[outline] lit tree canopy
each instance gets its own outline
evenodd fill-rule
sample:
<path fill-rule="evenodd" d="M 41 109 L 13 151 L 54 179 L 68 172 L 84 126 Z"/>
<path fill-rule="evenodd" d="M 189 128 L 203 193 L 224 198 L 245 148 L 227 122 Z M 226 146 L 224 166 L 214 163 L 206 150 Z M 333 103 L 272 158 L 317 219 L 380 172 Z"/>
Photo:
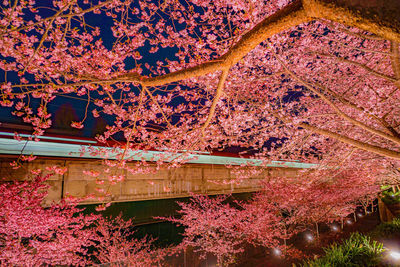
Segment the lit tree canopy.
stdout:
<path fill-rule="evenodd" d="M 0 3 L 0 69 L 2 77 L 0 105 L 34 127 L 34 134 L 40 136 L 53 125 L 50 104 L 65 100 L 82 103 L 78 121 L 70 121 L 72 128 L 83 129 L 92 116 L 108 124 L 105 131 L 96 137 L 99 142 L 120 147 L 119 162 L 104 160 L 105 165 L 130 169 L 126 163 L 128 149 L 156 149 L 172 151 L 199 151 L 240 147 L 251 150 L 251 156 L 267 159 L 318 161 L 320 168 L 290 179 L 275 177 L 264 182 L 265 188 L 248 204 L 240 204 L 240 211 L 223 203 L 223 197 L 212 200 L 198 196 L 192 203 L 182 205 L 182 219 L 172 220 L 188 226 L 184 242 L 232 261 L 231 255 L 243 250 L 238 246 L 243 242 L 275 246 L 298 231 L 299 226 L 333 220 L 348 215 L 363 197 L 368 204 L 378 190 L 376 178 L 385 172 L 397 174 L 400 155 L 400 49 L 400 2 L 396 0 L 359 1 L 343 0 L 191 0 L 138 1 L 102 0 L 61 0 L 45 1 L 23 0 L 5 0 Z M 46 210 L 40 205 L 44 195 L 42 181 L 30 183 L 5 184 L 0 189 L 5 202 L 3 218 L 15 218 L 1 221 L 5 230 L 0 234 L 8 248 L 2 258 L 11 263 L 18 261 L 17 251 L 24 251 L 32 265 L 38 264 L 32 250 L 44 254 L 58 249 L 57 259 L 46 259 L 41 262 L 58 264 L 58 259 L 69 258 L 71 263 L 85 264 L 86 258 L 70 258 L 72 250 L 86 254 L 85 245 L 98 241 L 100 258 L 107 263 L 121 257 L 151 265 L 153 259 L 158 261 L 144 240 L 125 241 L 118 233 L 118 223 L 102 224 L 101 219 L 95 234 L 85 227 L 97 218 L 81 216 L 71 219 L 76 210 L 57 206 Z M 25 229 L 17 222 L 53 218 L 49 223 Z M 110 183 L 122 182 L 124 175 L 109 175 Z M 96 177 L 99 173 L 84 169 L 84 174 Z M 92 236 L 110 236 L 101 241 Z M 28 202 L 30 192 L 37 197 Z M 105 209 L 108 204 L 99 205 L 98 210 Z M 35 207 L 37 214 L 31 214 L 31 206 Z M 48 243 L 36 242 L 37 236 Z M 63 242 L 71 245 L 62 250 Z M 73 241 L 56 239 L 63 236 Z M 22 160 L 34 160 L 32 155 Z M 25 193 L 19 197 L 21 187 Z"/>
<path fill-rule="evenodd" d="M 333 150 L 354 154 L 367 151 L 392 159 L 400 159 L 400 138 L 398 130 L 400 62 L 399 52 L 400 30 L 396 1 L 378 1 L 374 4 L 367 5 L 352 1 L 305 0 L 287 1 L 123 1 L 54 1 L 44 6 L 34 1 L 3 1 L 1 8 L 1 65 L 5 79 L 1 86 L 2 96 L 1 105 L 15 108 L 14 114 L 35 126 L 35 133 L 40 135 L 51 126 L 51 116 L 46 106 L 57 97 L 77 97 L 87 102 L 80 121 L 71 122 L 72 127 L 82 128 L 89 115 L 108 117 L 109 124 L 105 133 L 97 138 L 103 142 L 123 133 L 126 148 L 144 147 L 177 150 L 187 149 L 196 150 L 241 146 L 255 149 L 259 156 L 289 157 L 308 158 Z M 272 138 L 276 141 L 272 146 L 281 150 L 267 149 L 266 142 Z"/>

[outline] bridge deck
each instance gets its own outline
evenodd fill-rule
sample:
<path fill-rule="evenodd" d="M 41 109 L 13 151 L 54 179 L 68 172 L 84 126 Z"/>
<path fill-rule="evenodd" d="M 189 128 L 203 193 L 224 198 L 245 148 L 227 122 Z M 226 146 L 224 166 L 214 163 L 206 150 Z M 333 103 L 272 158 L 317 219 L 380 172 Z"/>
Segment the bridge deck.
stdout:
<path fill-rule="evenodd" d="M 265 175 L 276 176 L 291 176 L 296 174 L 299 169 L 314 167 L 316 165 L 298 162 L 282 162 L 276 161 L 270 162 L 260 169 L 260 173 L 254 177 L 248 178 L 240 183 L 230 183 L 237 178 L 235 172 L 224 165 L 242 165 L 263 166 L 262 161 L 253 159 L 216 156 L 204 154 L 188 154 L 187 164 L 180 168 L 163 169 L 157 170 L 155 164 L 150 164 L 143 173 L 132 173 L 124 169 L 111 169 L 108 173 L 101 163 L 101 157 L 90 153 L 91 146 L 43 141 L 19 141 L 12 139 L 0 138 L 0 154 L 4 155 L 0 162 L 0 177 L 6 180 L 22 180 L 31 178 L 30 170 L 39 169 L 45 170 L 45 166 L 52 166 L 67 167 L 68 171 L 63 175 L 54 175 L 49 179 L 50 189 L 46 202 L 59 201 L 68 194 L 77 197 L 82 197 L 92 194 L 100 197 L 103 193 L 96 191 L 99 189 L 111 193 L 108 200 L 116 202 L 187 197 L 192 193 L 216 194 L 250 192 L 258 190 L 258 183 Z M 133 161 L 127 164 L 129 168 L 137 169 L 135 160 L 158 161 L 161 157 L 166 161 L 170 161 L 185 154 L 179 153 L 173 154 L 165 152 L 153 151 L 131 151 L 128 156 Z M 25 163 L 23 167 L 16 170 L 11 169 L 9 155 L 20 155 L 20 154 L 41 156 L 41 158 L 29 163 Z M 92 170 L 101 173 L 97 180 L 107 180 L 109 175 L 125 175 L 124 181 L 113 185 L 100 185 L 96 183 L 96 178 L 84 174 L 83 170 Z M 115 159 L 115 154 L 112 149 L 102 147 L 109 152 L 109 159 Z M 85 200 L 86 204 L 99 202 L 97 200 Z"/>

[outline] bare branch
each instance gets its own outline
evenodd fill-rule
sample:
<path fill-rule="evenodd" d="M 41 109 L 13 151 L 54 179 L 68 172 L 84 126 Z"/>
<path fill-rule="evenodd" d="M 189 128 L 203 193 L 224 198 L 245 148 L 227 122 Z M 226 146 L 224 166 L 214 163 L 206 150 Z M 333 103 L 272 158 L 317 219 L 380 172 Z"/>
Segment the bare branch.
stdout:
<path fill-rule="evenodd" d="M 223 71 L 219 80 L 219 81 L 214 98 L 206 121 L 202 127 L 201 130 L 203 137 L 205 134 L 205 129 L 207 128 L 211 121 L 214 115 L 217 104 L 223 92 L 224 84 L 228 75 L 229 71 L 229 68 L 228 68 L 224 70 Z"/>
<path fill-rule="evenodd" d="M 337 61 L 347 63 L 362 68 L 371 74 L 378 77 L 382 78 L 386 80 L 394 83 L 398 82 L 398 79 L 394 77 L 384 74 L 374 70 L 366 65 L 355 61 L 349 60 L 344 58 L 329 54 L 316 52 L 312 52 L 318 55 L 331 58 L 335 58 Z"/>
<path fill-rule="evenodd" d="M 24 73 L 31 62 L 41 48 L 48 35 L 48 33 L 52 25 L 56 18 L 66 10 L 70 5 L 71 4 L 67 4 L 57 12 L 54 16 L 52 20 L 51 19 L 48 26 L 47 26 L 45 31 L 41 38 L 41 39 L 38 46 L 36 48 L 34 52 L 30 57 L 27 63 L 24 67 L 23 72 Z"/>
<path fill-rule="evenodd" d="M 45 22 L 49 21 L 53 21 L 57 18 L 69 18 L 81 16 L 85 14 L 101 8 L 113 2 L 115 0 L 109 0 L 81 11 L 77 13 L 74 13 L 62 14 L 59 12 L 56 14 L 50 17 L 48 17 L 35 23 L 29 25 L 23 26 L 5 31 L 0 34 L 2 35 L 23 30 L 24 30 L 28 28 L 34 27 L 44 23 Z M 16 0 L 15 4 L 18 2 Z"/>
<path fill-rule="evenodd" d="M 172 127 L 172 126 L 169 121 L 163 110 L 156 99 L 153 96 L 151 92 L 150 92 L 146 86 L 143 86 L 143 90 L 147 93 L 153 102 L 158 108 L 168 126 Z"/>

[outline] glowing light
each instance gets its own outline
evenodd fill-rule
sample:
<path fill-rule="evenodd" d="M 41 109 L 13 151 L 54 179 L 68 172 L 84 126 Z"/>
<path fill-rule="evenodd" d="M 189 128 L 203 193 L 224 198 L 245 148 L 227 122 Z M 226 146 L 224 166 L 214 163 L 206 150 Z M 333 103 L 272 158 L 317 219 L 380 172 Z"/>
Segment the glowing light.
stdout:
<path fill-rule="evenodd" d="M 396 251 L 391 251 L 389 254 L 389 256 L 393 259 L 397 261 L 400 260 L 400 252 Z"/>
<path fill-rule="evenodd" d="M 310 234 L 306 234 L 305 236 L 306 240 L 310 242 L 313 241 L 314 237 Z"/>
<path fill-rule="evenodd" d="M 339 230 L 338 226 L 334 225 L 331 227 L 332 231 L 336 231 L 335 232 L 339 231 Z"/>
<path fill-rule="evenodd" d="M 347 225 L 348 224 L 352 224 L 352 222 L 349 218 L 348 220 L 346 220 Z"/>
<path fill-rule="evenodd" d="M 359 213 L 356 215 L 361 218 L 362 216 L 363 218 L 363 214 Z"/>
<path fill-rule="evenodd" d="M 281 250 L 277 248 L 274 248 L 273 250 L 273 254 L 276 256 L 281 256 L 282 254 Z"/>

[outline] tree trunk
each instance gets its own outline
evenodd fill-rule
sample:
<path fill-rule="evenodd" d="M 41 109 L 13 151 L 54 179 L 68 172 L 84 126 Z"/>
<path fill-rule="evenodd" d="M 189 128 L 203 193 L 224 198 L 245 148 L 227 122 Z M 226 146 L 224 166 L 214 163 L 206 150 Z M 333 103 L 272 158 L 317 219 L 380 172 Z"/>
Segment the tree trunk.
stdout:
<path fill-rule="evenodd" d="M 388 222 L 392 221 L 395 216 L 392 213 L 388 208 L 384 202 L 382 201 L 380 197 L 378 197 L 378 206 L 380 218 L 381 222 Z"/>
<path fill-rule="evenodd" d="M 311 17 L 318 18 L 322 18 L 341 23 L 346 25 L 356 27 L 371 32 L 389 40 L 400 41 L 400 1 L 396 0 L 303 0 L 304 8 Z"/>

